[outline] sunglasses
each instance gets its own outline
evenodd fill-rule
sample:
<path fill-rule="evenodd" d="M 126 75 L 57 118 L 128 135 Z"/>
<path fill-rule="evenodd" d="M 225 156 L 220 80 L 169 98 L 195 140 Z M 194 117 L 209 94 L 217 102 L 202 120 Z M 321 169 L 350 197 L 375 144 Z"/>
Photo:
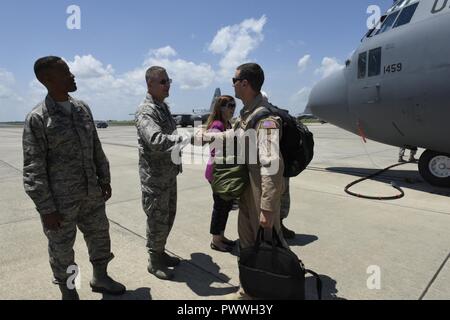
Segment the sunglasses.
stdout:
<path fill-rule="evenodd" d="M 226 105 L 222 106 L 222 108 L 235 109 L 236 107 L 236 103 L 234 102 L 228 102 Z"/>
<path fill-rule="evenodd" d="M 240 81 L 246 80 L 247 79 L 239 78 L 232 78 L 233 85 L 234 84 L 235 84 Z"/>
<path fill-rule="evenodd" d="M 162 85 L 172 84 L 172 79 L 163 79 L 165 80 L 162 80 L 158 83 Z"/>

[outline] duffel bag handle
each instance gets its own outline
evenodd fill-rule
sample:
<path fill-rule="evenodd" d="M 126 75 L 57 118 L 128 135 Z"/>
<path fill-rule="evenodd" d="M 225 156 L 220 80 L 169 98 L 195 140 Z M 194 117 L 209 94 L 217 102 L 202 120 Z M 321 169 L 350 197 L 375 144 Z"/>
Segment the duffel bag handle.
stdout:
<path fill-rule="evenodd" d="M 318 296 L 318 300 L 322 300 L 322 281 L 317 273 L 311 270 L 307 269 L 305 269 L 305 272 L 312 275 L 316 280 L 316 285 Z"/>
<path fill-rule="evenodd" d="M 271 243 L 273 248 L 278 247 L 283 247 L 283 245 L 277 232 L 275 228 L 275 226 L 272 230 L 272 243 Z M 264 235 L 265 229 L 262 227 L 260 227 L 258 231 L 257 238 L 255 245 L 255 249 L 258 249 L 260 246 L 264 241 Z"/>

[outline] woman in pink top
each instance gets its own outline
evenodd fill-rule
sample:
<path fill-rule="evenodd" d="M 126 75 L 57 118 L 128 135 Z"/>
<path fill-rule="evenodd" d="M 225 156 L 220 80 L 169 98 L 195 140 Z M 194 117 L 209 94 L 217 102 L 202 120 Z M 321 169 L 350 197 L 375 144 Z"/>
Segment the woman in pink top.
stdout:
<path fill-rule="evenodd" d="M 213 193 L 214 205 L 212 215 L 210 234 L 211 233 L 213 237 L 211 244 L 211 249 L 222 252 L 232 252 L 235 242 L 227 239 L 224 234 L 229 214 L 233 206 L 233 201 L 225 201 L 217 195 Z M 233 97 L 229 96 L 222 96 L 217 99 L 213 111 L 207 122 L 207 128 L 209 132 L 223 132 L 232 128 L 230 121 L 235 113 L 236 103 Z M 215 150 L 211 149 L 211 158 L 207 166 L 205 174 L 206 179 L 212 184 L 213 178 L 213 166 L 215 154 Z"/>

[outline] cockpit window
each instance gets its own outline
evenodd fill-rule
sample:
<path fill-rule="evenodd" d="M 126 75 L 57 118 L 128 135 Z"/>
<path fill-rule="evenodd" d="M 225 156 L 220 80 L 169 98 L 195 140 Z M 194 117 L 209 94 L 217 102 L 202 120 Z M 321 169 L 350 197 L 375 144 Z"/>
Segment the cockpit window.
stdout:
<path fill-rule="evenodd" d="M 390 30 L 394 23 L 400 11 L 397 11 L 388 16 L 385 20 L 381 28 L 377 33 L 378 34 L 380 34 L 388 30 Z"/>
<path fill-rule="evenodd" d="M 367 52 L 364 52 L 359 55 L 358 64 L 358 79 L 362 79 L 366 77 L 367 56 Z"/>
<path fill-rule="evenodd" d="M 381 60 L 382 48 L 380 47 L 369 51 L 369 61 L 368 76 L 371 77 L 379 75 L 381 72 Z"/>
<path fill-rule="evenodd" d="M 420 0 L 399 0 L 388 10 L 388 14 L 389 14 L 397 10 L 407 6 L 408 5 L 409 5 L 413 2 L 417 1 L 418 2 Z"/>
<path fill-rule="evenodd" d="M 369 38 L 370 37 L 371 37 L 377 33 L 374 31 L 378 31 L 377 27 L 381 26 L 382 24 L 385 20 L 387 16 L 388 15 L 384 15 L 384 17 L 383 15 L 378 23 L 377 23 L 375 28 L 369 30 L 365 37 Z"/>
<path fill-rule="evenodd" d="M 409 23 L 412 19 L 417 8 L 419 3 L 418 2 L 416 3 L 405 8 L 404 8 L 396 22 L 393 28 L 395 28 Z"/>

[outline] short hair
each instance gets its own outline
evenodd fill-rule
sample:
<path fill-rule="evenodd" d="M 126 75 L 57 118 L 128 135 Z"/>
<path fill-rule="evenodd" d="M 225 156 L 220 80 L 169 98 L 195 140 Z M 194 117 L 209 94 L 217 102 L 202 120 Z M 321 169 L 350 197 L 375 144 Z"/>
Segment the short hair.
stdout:
<path fill-rule="evenodd" d="M 37 60 L 34 65 L 34 71 L 37 78 L 40 82 L 43 82 L 43 78 L 51 69 L 55 67 L 55 66 L 58 62 L 63 61 L 62 58 L 55 56 L 46 56 L 48 57 L 43 57 Z"/>
<path fill-rule="evenodd" d="M 151 66 L 146 72 L 145 79 L 146 77 L 146 83 L 149 84 L 151 80 L 155 78 L 158 75 L 163 72 L 167 72 L 165 71 L 167 70 L 162 67 L 156 66 Z"/>
<path fill-rule="evenodd" d="M 258 64 L 254 63 L 248 63 L 242 65 L 237 68 L 240 72 L 240 78 L 243 79 L 247 80 L 252 88 L 255 92 L 260 92 L 264 83 L 265 79 L 264 71 L 263 70 Z"/>

